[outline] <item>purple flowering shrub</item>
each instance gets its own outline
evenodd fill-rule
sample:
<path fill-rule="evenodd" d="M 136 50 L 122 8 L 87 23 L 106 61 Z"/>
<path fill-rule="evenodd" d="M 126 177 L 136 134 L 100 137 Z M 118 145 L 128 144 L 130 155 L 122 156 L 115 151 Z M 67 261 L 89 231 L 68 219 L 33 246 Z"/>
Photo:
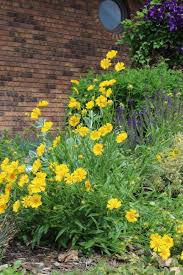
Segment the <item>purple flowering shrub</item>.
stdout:
<path fill-rule="evenodd" d="M 130 45 L 133 60 L 135 64 L 144 65 L 151 65 L 158 62 L 163 59 L 172 67 L 183 67 L 183 4 L 182 0 L 148 0 L 145 5 L 143 11 L 137 13 L 137 15 L 131 20 L 126 20 L 124 23 L 124 38 L 121 42 L 126 42 Z"/>

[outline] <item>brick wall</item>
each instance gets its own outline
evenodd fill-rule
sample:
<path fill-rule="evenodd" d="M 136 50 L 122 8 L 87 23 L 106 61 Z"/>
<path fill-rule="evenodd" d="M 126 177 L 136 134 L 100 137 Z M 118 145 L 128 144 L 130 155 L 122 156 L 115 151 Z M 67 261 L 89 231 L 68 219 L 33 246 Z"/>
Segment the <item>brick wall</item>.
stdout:
<path fill-rule="evenodd" d="M 97 69 L 97 64 L 106 51 L 112 48 L 116 48 L 115 43 L 119 36 L 108 32 L 101 25 L 98 18 L 98 0 L 87 1 L 82 0 L 0 0 L 0 132 L 5 128 L 14 132 L 24 129 L 27 124 L 28 118 L 26 118 L 25 113 L 30 111 L 40 99 L 48 99 L 50 103 L 45 115 L 57 125 L 63 125 L 64 121 L 64 114 L 65 106 L 69 92 L 69 87 L 70 79 L 78 78 L 90 67 Z M 132 0 L 128 2 L 132 11 L 139 7 Z M 127 52 L 124 48 L 121 52 L 122 59 L 127 60 Z"/>

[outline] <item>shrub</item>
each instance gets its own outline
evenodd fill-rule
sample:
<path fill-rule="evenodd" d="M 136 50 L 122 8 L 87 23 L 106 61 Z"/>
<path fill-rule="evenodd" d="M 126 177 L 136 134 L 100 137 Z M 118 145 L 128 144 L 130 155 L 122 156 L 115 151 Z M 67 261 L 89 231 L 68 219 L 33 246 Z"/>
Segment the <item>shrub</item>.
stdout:
<path fill-rule="evenodd" d="M 72 93 L 68 107 L 68 115 L 76 114 L 80 116 L 82 122 L 89 126 L 89 121 L 99 125 L 102 123 L 107 121 L 114 122 L 117 107 L 122 105 L 126 110 L 127 113 L 132 110 L 142 109 L 149 98 L 154 96 L 158 93 L 162 93 L 166 96 L 176 95 L 181 97 L 183 94 L 183 80 L 181 72 L 168 69 L 165 64 L 159 64 L 158 66 L 151 68 L 132 69 L 128 68 L 119 73 L 114 70 L 98 75 L 93 74 L 95 73 L 89 73 L 86 78 L 81 78 L 79 82 L 73 84 Z M 105 92 L 108 93 L 108 102 L 111 102 L 111 98 L 114 103 L 106 108 L 100 108 L 96 103 L 96 98 L 102 95 L 103 96 Z M 100 87 L 102 82 L 107 87 Z M 80 106 L 77 106 L 77 102 L 79 102 Z"/>
<path fill-rule="evenodd" d="M 182 2 L 178 0 L 168 1 L 170 0 L 149 0 L 145 6 L 142 12 L 137 12 L 137 15 L 131 20 L 127 20 L 123 23 L 124 29 L 124 39 L 118 43 L 127 43 L 129 45 L 134 63 L 138 65 L 151 65 L 158 62 L 163 57 L 171 67 L 178 67 L 183 65 L 183 50 L 182 46 L 183 34 L 183 9 Z"/>

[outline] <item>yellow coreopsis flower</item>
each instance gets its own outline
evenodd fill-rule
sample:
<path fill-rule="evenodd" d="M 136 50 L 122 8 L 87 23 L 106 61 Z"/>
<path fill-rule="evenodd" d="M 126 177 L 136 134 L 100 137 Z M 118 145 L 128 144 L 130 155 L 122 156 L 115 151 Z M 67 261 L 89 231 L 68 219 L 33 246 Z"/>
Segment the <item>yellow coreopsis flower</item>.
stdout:
<path fill-rule="evenodd" d="M 21 176 L 18 183 L 19 186 L 22 187 L 29 182 L 29 178 L 27 174 L 25 174 L 21 175 Z"/>
<path fill-rule="evenodd" d="M 107 59 L 111 59 L 115 58 L 118 53 L 118 51 L 114 50 L 110 50 L 106 55 L 106 56 Z"/>
<path fill-rule="evenodd" d="M 110 210 L 116 209 L 120 208 L 122 204 L 121 202 L 122 201 L 116 198 L 112 198 L 108 200 L 107 204 L 107 208 Z"/>
<path fill-rule="evenodd" d="M 94 145 L 92 149 L 92 152 L 97 156 L 101 156 L 103 153 L 104 149 L 104 145 L 99 143 L 98 143 Z"/>
<path fill-rule="evenodd" d="M 91 132 L 90 135 L 90 139 L 95 140 L 99 140 L 101 136 L 101 132 L 96 130 L 95 130 Z"/>
<path fill-rule="evenodd" d="M 74 84 L 78 85 L 79 83 L 79 81 L 77 80 L 72 80 L 70 81 L 73 85 Z"/>
<path fill-rule="evenodd" d="M 162 248 L 162 238 L 159 234 L 155 233 L 156 234 L 151 234 L 150 239 L 150 248 L 154 250 L 154 252 L 161 252 Z"/>
<path fill-rule="evenodd" d="M 29 206 L 33 208 L 37 208 L 42 205 L 41 196 L 39 194 L 35 194 L 29 197 Z"/>
<path fill-rule="evenodd" d="M 44 145 L 46 144 L 40 144 L 37 148 L 36 152 L 39 157 L 40 157 L 44 154 L 46 146 Z"/>
<path fill-rule="evenodd" d="M 113 92 L 111 88 L 108 88 L 106 91 L 105 95 L 107 96 L 105 97 L 110 97 L 111 96 Z"/>
<path fill-rule="evenodd" d="M 87 172 L 84 168 L 80 167 L 81 168 L 77 168 L 73 173 L 74 181 L 75 183 L 79 183 L 86 179 L 87 173 Z"/>
<path fill-rule="evenodd" d="M 139 216 L 139 215 L 135 209 L 130 209 L 130 210 L 126 212 L 125 219 L 126 217 L 127 221 L 132 223 L 136 222 Z"/>
<path fill-rule="evenodd" d="M 89 128 L 88 128 L 84 126 L 78 126 L 76 130 L 74 131 L 81 136 L 82 137 L 83 137 L 87 136 L 89 132 Z"/>
<path fill-rule="evenodd" d="M 69 120 L 69 125 L 73 127 L 77 126 L 78 125 L 80 121 L 80 117 L 75 115 L 74 115 L 70 117 Z"/>
<path fill-rule="evenodd" d="M 41 127 L 41 132 L 44 133 L 48 132 L 52 127 L 53 126 L 53 122 L 49 121 L 45 121 L 47 122 L 44 122 L 42 129 Z"/>
<path fill-rule="evenodd" d="M 38 107 L 47 107 L 49 104 L 49 102 L 45 100 L 42 100 L 41 102 L 40 100 L 37 106 Z"/>
<path fill-rule="evenodd" d="M 38 119 L 41 114 L 41 112 L 39 108 L 34 108 L 31 113 L 31 119 L 36 120 Z"/>
<path fill-rule="evenodd" d="M 61 138 L 62 137 L 58 136 L 54 139 L 53 144 L 53 148 L 57 147 L 60 143 L 61 142 Z"/>
<path fill-rule="evenodd" d="M 85 181 L 85 187 L 87 191 L 90 191 L 91 189 L 91 184 L 89 180 Z"/>
<path fill-rule="evenodd" d="M 159 254 L 163 261 L 166 261 L 170 256 L 170 250 L 168 249 L 162 249 L 160 253 Z"/>
<path fill-rule="evenodd" d="M 110 59 L 104 58 L 106 59 L 102 59 L 100 63 L 101 68 L 105 70 L 107 69 L 112 65 Z"/>
<path fill-rule="evenodd" d="M 174 246 L 174 242 L 173 238 L 166 234 L 164 236 L 163 234 L 162 241 L 162 246 L 166 248 L 167 249 L 169 249 L 173 247 Z"/>
<path fill-rule="evenodd" d="M 78 110 L 80 110 L 81 106 L 80 102 L 75 99 L 76 98 L 70 97 L 70 100 L 68 106 L 70 108 L 74 108 Z"/>
<path fill-rule="evenodd" d="M 87 103 L 86 104 L 86 109 L 92 109 L 94 106 L 94 101 L 92 100 Z"/>
<path fill-rule="evenodd" d="M 0 202 L 0 214 L 4 214 L 6 209 L 7 209 L 7 205 L 5 204 L 1 204 Z"/>
<path fill-rule="evenodd" d="M 121 143 L 125 141 L 126 140 L 128 136 L 126 132 L 121 132 L 118 136 L 117 134 L 116 141 L 117 143 Z"/>
<path fill-rule="evenodd" d="M 125 69 L 125 64 L 122 62 L 118 62 L 115 66 L 115 71 L 119 72 Z"/>
<path fill-rule="evenodd" d="M 101 95 L 100 96 L 96 98 L 96 102 L 97 106 L 99 106 L 101 108 L 105 108 L 107 105 L 107 98 L 105 96 Z"/>
<path fill-rule="evenodd" d="M 55 180 L 58 181 L 58 182 L 63 180 L 65 176 L 69 173 L 69 169 L 67 165 L 65 164 L 55 164 L 55 171 L 56 177 L 55 175 Z"/>
<path fill-rule="evenodd" d="M 40 159 L 36 159 L 38 160 L 35 160 L 33 164 L 32 169 L 33 174 L 35 174 L 39 171 L 37 170 L 40 170 L 42 165 L 41 166 L 41 162 Z"/>
<path fill-rule="evenodd" d="M 27 208 L 30 207 L 30 196 L 26 196 L 24 197 L 23 197 L 21 202 L 23 207 Z"/>
<path fill-rule="evenodd" d="M 90 85 L 89 87 L 88 85 L 87 91 L 91 91 L 96 87 L 94 85 Z"/>
<path fill-rule="evenodd" d="M 180 256 L 180 260 L 182 260 L 183 262 L 183 251 L 182 251 Z"/>
<path fill-rule="evenodd" d="M 17 200 L 13 205 L 13 212 L 17 213 L 18 212 L 21 205 L 20 200 Z"/>

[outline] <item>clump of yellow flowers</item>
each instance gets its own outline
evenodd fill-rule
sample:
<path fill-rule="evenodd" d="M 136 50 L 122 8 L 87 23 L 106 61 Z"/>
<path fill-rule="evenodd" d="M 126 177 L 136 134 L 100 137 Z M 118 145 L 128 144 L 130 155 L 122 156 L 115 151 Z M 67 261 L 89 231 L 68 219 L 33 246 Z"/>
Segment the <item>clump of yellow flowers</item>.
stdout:
<path fill-rule="evenodd" d="M 150 235 L 150 248 L 154 250 L 152 251 L 159 253 L 159 254 L 162 259 L 163 260 L 167 260 L 170 256 L 170 250 L 174 245 L 174 241 L 172 237 L 166 234 L 162 236 L 157 233 Z"/>

